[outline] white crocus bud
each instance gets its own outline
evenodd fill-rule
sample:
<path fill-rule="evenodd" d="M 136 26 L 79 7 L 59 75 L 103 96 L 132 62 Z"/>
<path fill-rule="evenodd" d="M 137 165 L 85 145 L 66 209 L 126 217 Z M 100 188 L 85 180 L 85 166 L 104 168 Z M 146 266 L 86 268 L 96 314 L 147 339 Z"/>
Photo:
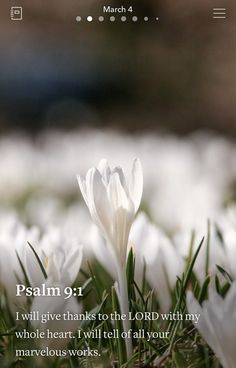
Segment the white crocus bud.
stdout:
<path fill-rule="evenodd" d="M 236 333 L 236 281 L 231 286 L 229 291 L 224 299 L 214 291 L 210 290 L 209 300 L 203 302 L 201 307 L 191 292 L 188 292 L 187 297 L 187 307 L 189 313 L 197 313 L 201 315 L 196 326 L 200 333 L 218 357 L 224 368 L 235 368 L 236 364 L 236 351 L 235 347 Z"/>
<path fill-rule="evenodd" d="M 114 249 L 121 264 L 124 265 L 126 258 L 128 240 L 130 229 L 136 213 L 139 207 L 142 195 L 143 187 L 143 177 L 141 164 L 139 159 L 134 160 L 130 178 L 126 178 L 121 167 L 116 167 L 112 170 L 105 159 L 102 159 L 97 168 L 91 168 L 87 173 L 85 178 L 77 176 L 82 195 L 89 209 L 92 218 L 95 224 L 99 227 L 107 241 Z"/>
<path fill-rule="evenodd" d="M 143 176 L 141 164 L 139 159 L 134 160 L 130 177 L 126 177 L 121 167 L 115 167 L 112 171 L 106 160 L 102 159 L 97 168 L 91 168 L 87 173 L 85 177 L 77 176 L 81 192 L 90 212 L 93 221 L 98 226 L 107 242 L 107 256 L 114 262 L 116 276 L 118 283 L 115 284 L 121 310 L 121 312 L 127 315 L 127 319 L 123 320 L 123 329 L 127 332 L 130 327 L 130 323 L 128 319 L 129 305 L 127 290 L 127 283 L 125 270 L 129 233 L 136 213 L 139 207 L 141 200 L 143 188 Z M 132 353 L 131 339 L 126 339 L 126 349 L 128 358 Z"/>

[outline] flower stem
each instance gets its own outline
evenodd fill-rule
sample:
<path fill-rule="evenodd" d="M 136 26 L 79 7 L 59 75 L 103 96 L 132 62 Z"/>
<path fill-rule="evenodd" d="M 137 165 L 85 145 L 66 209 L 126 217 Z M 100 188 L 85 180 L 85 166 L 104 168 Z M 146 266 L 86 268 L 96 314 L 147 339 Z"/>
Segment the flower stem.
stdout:
<path fill-rule="evenodd" d="M 118 272 L 118 296 L 120 307 L 121 314 L 125 314 L 126 318 L 122 321 L 123 325 L 123 331 L 127 334 L 131 326 L 129 318 L 129 306 L 128 293 L 127 284 L 126 273 L 125 268 L 119 267 L 117 274 Z M 125 338 L 125 344 L 126 348 L 127 360 L 132 356 L 133 349 L 132 348 L 132 338 Z"/>

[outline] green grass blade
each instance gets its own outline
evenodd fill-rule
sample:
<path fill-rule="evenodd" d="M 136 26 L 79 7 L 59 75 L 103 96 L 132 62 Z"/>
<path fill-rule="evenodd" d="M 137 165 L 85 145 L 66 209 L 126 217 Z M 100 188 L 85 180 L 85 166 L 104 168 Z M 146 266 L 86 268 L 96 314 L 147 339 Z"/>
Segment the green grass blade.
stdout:
<path fill-rule="evenodd" d="M 41 270 L 45 279 L 47 279 L 47 277 L 48 277 L 44 267 L 37 253 L 32 245 L 28 242 L 27 242 L 34 254 L 39 264 Z"/>

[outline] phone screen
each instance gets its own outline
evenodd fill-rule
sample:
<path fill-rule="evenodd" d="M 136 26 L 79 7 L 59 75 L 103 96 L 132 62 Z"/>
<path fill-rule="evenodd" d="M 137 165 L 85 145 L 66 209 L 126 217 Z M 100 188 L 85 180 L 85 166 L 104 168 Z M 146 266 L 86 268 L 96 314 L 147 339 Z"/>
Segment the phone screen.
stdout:
<path fill-rule="evenodd" d="M 236 338 L 236 160 L 236 88 L 236 4 L 232 1 L 177 1 L 132 0 L 128 1 L 60 0 L 47 2 L 15 0 L 1 4 L 0 43 L 0 286 L 0 366 L 25 368 L 130 367 L 232 368 L 236 366 L 235 342 Z"/>

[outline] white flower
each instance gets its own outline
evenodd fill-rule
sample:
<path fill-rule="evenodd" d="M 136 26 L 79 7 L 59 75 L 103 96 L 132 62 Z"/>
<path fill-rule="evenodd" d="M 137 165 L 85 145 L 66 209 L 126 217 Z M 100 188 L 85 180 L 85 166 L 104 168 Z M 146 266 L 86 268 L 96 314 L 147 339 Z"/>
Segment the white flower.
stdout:
<path fill-rule="evenodd" d="M 224 300 L 214 291 L 210 290 L 209 300 L 203 302 L 202 307 L 198 303 L 191 292 L 188 292 L 187 297 L 187 307 L 189 313 L 199 313 L 200 317 L 197 325 L 196 326 L 200 333 L 220 360 L 224 368 L 235 368 L 236 364 L 236 349 L 235 349 L 236 333 L 236 281 L 231 286 Z"/>
<path fill-rule="evenodd" d="M 8 299 L 11 301 L 10 305 L 13 310 L 16 302 L 20 303 L 24 302 L 25 298 L 24 297 L 18 298 L 15 296 L 16 285 L 19 281 L 24 282 L 25 280 L 24 275 L 18 258 L 18 256 L 23 264 L 25 252 L 28 247 L 27 241 L 33 242 L 37 242 L 39 237 L 39 233 L 38 229 L 34 227 L 29 229 L 24 226 L 17 217 L 17 216 L 12 213 L 6 216 L 0 216 L 0 255 L 1 253 L 0 262 L 0 284 L 2 284 L 6 291 Z"/>
<path fill-rule="evenodd" d="M 236 209 L 233 207 L 227 209 L 227 211 L 222 212 L 220 217 L 217 222 L 222 236 L 223 241 L 222 239 L 224 253 L 226 260 L 225 264 L 223 265 L 226 271 L 228 271 L 231 276 L 235 279 L 236 279 L 235 259 L 236 259 Z"/>
<path fill-rule="evenodd" d="M 121 264 L 124 265 L 126 258 L 128 240 L 130 229 L 141 200 L 143 188 L 143 181 L 142 168 L 139 159 L 135 159 L 133 163 L 132 172 L 129 179 L 126 178 L 121 167 L 115 167 L 112 171 L 106 160 L 101 160 L 97 168 L 91 168 L 87 173 L 85 179 L 78 175 L 77 177 L 82 194 L 90 212 L 92 218 L 95 223 L 101 230 L 109 245 L 112 245 Z"/>
<path fill-rule="evenodd" d="M 147 279 L 157 295 L 160 306 L 163 311 L 167 311 L 171 304 L 171 296 L 170 291 L 175 285 L 177 276 L 180 276 L 183 271 L 184 265 L 183 260 L 165 233 L 149 221 L 147 217 L 144 213 L 140 213 L 137 217 L 132 227 L 129 240 L 131 245 L 134 249 L 135 257 L 135 274 L 136 280 L 140 283 L 143 278 L 143 273 L 145 269 Z"/>
<path fill-rule="evenodd" d="M 233 278 L 236 279 L 236 270 L 235 266 L 236 254 L 236 229 L 232 227 L 233 228 L 229 229 L 223 233 L 224 239 L 225 249 L 227 260 L 228 265 L 226 267 L 226 271 L 228 271 Z"/>
<path fill-rule="evenodd" d="M 82 247 L 77 244 L 77 242 L 72 239 L 68 239 L 58 228 L 51 227 L 44 235 L 41 241 L 37 244 L 32 244 L 47 274 L 48 278 L 55 282 L 63 283 L 65 285 L 71 286 L 75 280 L 80 268 L 82 260 Z M 32 286 L 41 286 L 39 285 L 46 281 L 38 261 L 29 245 L 25 253 L 24 262 L 26 271 L 29 279 Z"/>
<path fill-rule="evenodd" d="M 192 235 L 191 231 L 184 230 L 176 234 L 173 240 L 177 250 L 179 254 L 181 254 L 183 258 L 187 259 L 189 256 L 191 250 L 194 255 L 202 239 L 204 236 L 204 240 L 195 263 L 194 266 L 194 271 L 197 278 L 200 282 L 203 282 L 206 276 L 206 260 L 208 240 L 207 236 L 208 228 L 207 221 L 204 220 L 202 224 L 197 224 L 194 230 L 194 240 L 193 245 L 191 244 L 192 240 Z M 209 230 L 210 239 L 209 250 L 209 256 L 208 273 L 212 276 L 218 273 L 217 266 L 215 265 L 219 265 L 227 270 L 228 261 L 225 252 L 224 247 L 219 236 L 217 232 L 217 228 L 214 222 L 211 220 Z"/>
<path fill-rule="evenodd" d="M 130 321 L 128 320 L 129 304 L 127 288 L 126 269 L 125 271 L 128 241 L 131 226 L 141 201 L 143 186 L 143 177 L 141 164 L 139 159 L 134 159 L 130 178 L 125 177 L 124 173 L 121 167 L 115 167 L 112 171 L 106 160 L 101 160 L 97 168 L 91 168 L 87 173 L 85 179 L 78 175 L 78 181 L 82 194 L 87 205 L 94 223 L 98 226 L 107 242 L 107 253 L 102 244 L 100 248 L 103 255 L 106 253 L 114 265 L 116 275 L 117 283 L 115 283 L 116 290 L 119 301 L 121 312 L 127 316 L 123 321 L 123 329 L 127 333 L 130 327 Z M 127 359 L 132 355 L 132 342 L 130 338 L 125 340 L 126 345 Z"/>
<path fill-rule="evenodd" d="M 31 323 L 35 328 L 45 332 L 45 338 L 39 340 L 39 344 L 45 348 L 47 346 L 50 348 L 62 348 L 66 345 L 70 338 L 70 335 L 68 338 L 68 332 L 73 333 L 78 327 L 78 321 L 75 321 L 72 319 L 65 320 L 63 317 L 63 313 L 77 314 L 81 313 L 81 307 L 78 303 L 75 297 L 71 297 L 67 299 L 61 296 L 36 296 L 33 301 L 31 311 L 39 312 L 40 318 L 43 315 L 51 314 L 54 315 L 58 314 L 62 317 L 58 320 L 52 319 L 44 323 L 41 319 L 39 320 L 35 320 Z M 48 287 L 57 287 L 63 290 L 65 286 L 59 283 L 52 283 L 50 279 L 44 284 Z M 47 337 L 47 329 L 52 333 L 58 332 L 59 333 L 65 333 L 65 338 L 53 337 Z"/>

